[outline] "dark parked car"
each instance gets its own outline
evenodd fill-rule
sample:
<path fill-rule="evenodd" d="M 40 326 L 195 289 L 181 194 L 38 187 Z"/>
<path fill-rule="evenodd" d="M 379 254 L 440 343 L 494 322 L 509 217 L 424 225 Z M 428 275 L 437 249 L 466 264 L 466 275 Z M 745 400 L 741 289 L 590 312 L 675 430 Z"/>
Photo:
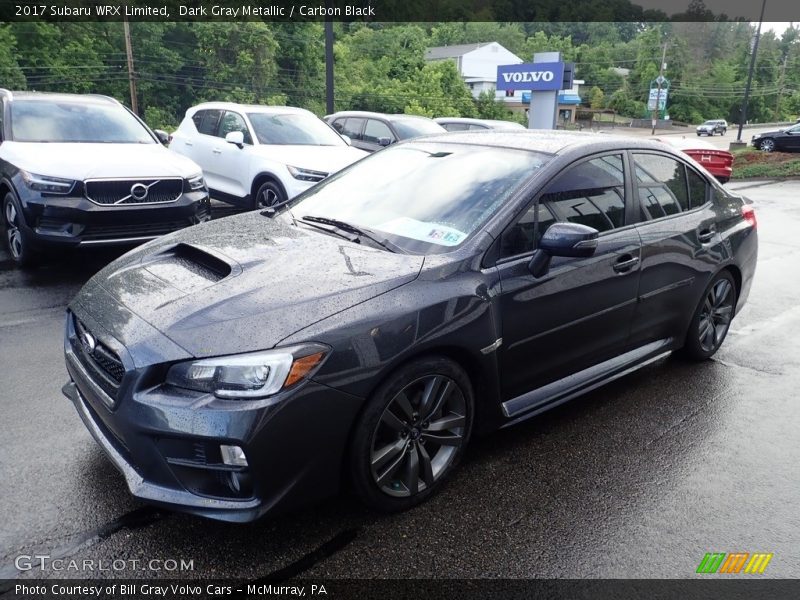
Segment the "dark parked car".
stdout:
<path fill-rule="evenodd" d="M 349 137 L 353 146 L 369 152 L 377 151 L 398 141 L 406 140 L 425 135 L 444 133 L 445 129 L 434 121 L 425 117 L 402 114 L 387 114 L 363 111 L 342 111 L 323 117 L 340 135 Z"/>
<path fill-rule="evenodd" d="M 447 134 L 402 143 L 349 166 L 282 206 L 229 217 L 166 236 L 128 253 L 94 276 L 68 307 L 64 347 L 70 380 L 64 388 L 89 430 L 123 473 L 133 495 L 155 503 L 217 519 L 243 521 L 333 493 L 347 479 L 367 505 L 384 510 L 403 510 L 428 498 L 456 467 L 471 436 L 522 421 L 676 351 L 699 361 L 714 355 L 750 291 L 757 255 L 756 218 L 750 203 L 720 186 L 685 155 L 655 142 L 594 134 L 511 131 Z"/>
<path fill-rule="evenodd" d="M 751 138 L 751 143 L 753 147 L 768 152 L 776 151 L 793 152 L 800 151 L 800 123 L 791 127 L 775 131 L 763 133 L 755 135 Z"/>
<path fill-rule="evenodd" d="M 165 148 L 167 133 L 151 131 L 138 117 L 113 98 L 94 95 L 53 94 L 0 90 L 0 200 L 6 240 L 13 260 L 21 266 L 35 264 L 42 249 L 138 243 L 211 218 L 208 193 L 200 167 L 187 158 L 176 155 Z"/>

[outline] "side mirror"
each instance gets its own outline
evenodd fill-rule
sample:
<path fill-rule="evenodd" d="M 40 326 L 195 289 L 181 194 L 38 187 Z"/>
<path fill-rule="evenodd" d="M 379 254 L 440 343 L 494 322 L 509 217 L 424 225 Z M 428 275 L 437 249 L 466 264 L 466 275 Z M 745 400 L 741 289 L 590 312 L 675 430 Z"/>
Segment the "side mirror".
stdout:
<path fill-rule="evenodd" d="M 159 129 L 155 129 L 154 132 L 157 138 L 162 145 L 167 146 L 170 142 L 170 135 L 166 131 Z"/>
<path fill-rule="evenodd" d="M 225 141 L 229 143 L 234 144 L 240 148 L 242 148 L 244 144 L 244 136 L 243 132 L 239 131 L 233 131 L 228 133 L 225 137 Z"/>
<path fill-rule="evenodd" d="M 385 147 L 391 144 L 392 142 L 391 138 L 387 137 L 382 137 L 378 139 L 378 144 L 383 147 Z"/>
<path fill-rule="evenodd" d="M 352 146 L 352 141 L 350 137 L 346 135 L 342 134 L 340 134 L 342 138 L 346 143 L 348 146 Z"/>
<path fill-rule="evenodd" d="M 595 229 L 581 224 L 559 222 L 552 225 L 546 230 L 539 243 L 539 247 L 533 256 L 528 266 L 531 274 L 538 278 L 546 275 L 549 269 L 550 260 L 553 256 L 572 257 L 589 257 L 593 255 L 598 245 L 599 232 Z"/>

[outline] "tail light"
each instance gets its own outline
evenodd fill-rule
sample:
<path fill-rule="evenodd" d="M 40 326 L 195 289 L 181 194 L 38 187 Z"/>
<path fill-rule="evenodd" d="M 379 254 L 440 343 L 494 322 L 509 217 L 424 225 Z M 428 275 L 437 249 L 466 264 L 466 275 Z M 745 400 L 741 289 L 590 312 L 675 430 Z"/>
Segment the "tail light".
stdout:
<path fill-rule="evenodd" d="M 757 226 L 757 220 L 754 208 L 750 205 L 746 205 L 742 207 L 741 213 L 744 219 L 747 223 L 755 229 Z"/>

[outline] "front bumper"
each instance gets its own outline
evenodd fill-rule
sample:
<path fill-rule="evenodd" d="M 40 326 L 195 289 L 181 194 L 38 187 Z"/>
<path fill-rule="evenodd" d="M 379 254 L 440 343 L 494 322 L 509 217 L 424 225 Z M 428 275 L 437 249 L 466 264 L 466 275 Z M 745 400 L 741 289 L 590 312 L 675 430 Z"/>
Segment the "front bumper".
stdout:
<path fill-rule="evenodd" d="M 336 493 L 351 427 L 361 405 L 361 399 L 311 381 L 281 397 L 259 401 L 223 401 L 172 392 L 162 384 L 165 365 L 136 368 L 123 349 L 119 353 L 126 369 L 116 392 L 98 384 L 98 377 L 77 345 L 73 317 L 68 313 L 64 348 L 69 381 L 61 390 L 72 402 L 89 431 L 123 475 L 131 494 L 148 502 L 177 510 L 224 521 L 248 522 L 268 513 L 312 502 Z M 232 467 L 221 463 L 219 452 L 220 444 L 241 446 L 247 455 L 248 467 Z M 120 348 L 119 343 L 104 337 L 101 329 L 87 319 L 102 342 L 112 348 Z"/>
<path fill-rule="evenodd" d="M 20 196 L 25 224 L 33 243 L 39 246 L 68 246 L 111 245 L 143 242 L 210 219 L 211 215 L 209 196 L 205 189 L 192 192 L 184 192 L 176 201 L 157 204 L 116 206 L 112 205 L 99 205 L 78 194 L 70 196 L 47 196 L 28 191 Z"/>

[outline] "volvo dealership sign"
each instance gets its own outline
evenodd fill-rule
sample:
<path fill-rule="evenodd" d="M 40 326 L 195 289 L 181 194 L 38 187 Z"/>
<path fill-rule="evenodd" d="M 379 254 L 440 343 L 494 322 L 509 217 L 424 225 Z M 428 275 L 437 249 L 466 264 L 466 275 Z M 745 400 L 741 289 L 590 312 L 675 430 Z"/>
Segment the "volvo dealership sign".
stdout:
<path fill-rule="evenodd" d="M 564 62 L 540 62 L 538 63 L 527 63 L 512 65 L 501 65 L 497 67 L 497 90 L 527 90 L 535 91 L 558 90 L 562 89 L 564 74 Z"/>

